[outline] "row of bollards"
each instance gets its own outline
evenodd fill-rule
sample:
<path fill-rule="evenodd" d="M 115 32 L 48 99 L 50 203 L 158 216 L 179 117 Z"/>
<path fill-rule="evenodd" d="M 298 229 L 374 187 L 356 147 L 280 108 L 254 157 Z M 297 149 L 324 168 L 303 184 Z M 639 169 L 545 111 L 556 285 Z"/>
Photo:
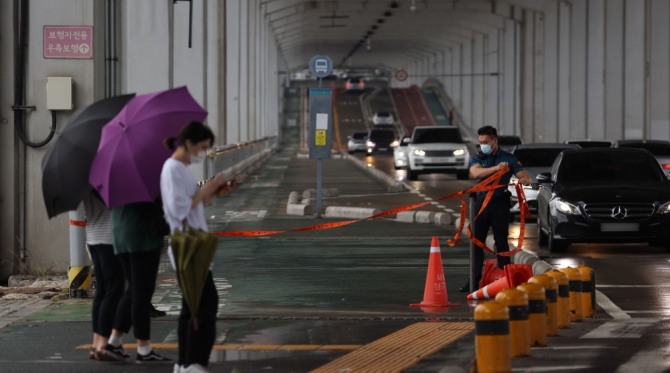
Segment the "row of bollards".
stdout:
<path fill-rule="evenodd" d="M 514 288 L 503 290 L 491 301 L 478 305 L 474 310 L 475 330 L 476 371 L 480 373 L 501 372 L 511 372 L 511 358 L 516 357 L 531 356 L 531 346 L 547 346 L 547 336 L 556 336 L 559 329 L 569 328 L 572 322 L 577 322 L 594 315 L 595 305 L 595 278 L 593 270 L 585 265 L 577 268 L 567 267 L 531 277 L 528 281 Z"/>

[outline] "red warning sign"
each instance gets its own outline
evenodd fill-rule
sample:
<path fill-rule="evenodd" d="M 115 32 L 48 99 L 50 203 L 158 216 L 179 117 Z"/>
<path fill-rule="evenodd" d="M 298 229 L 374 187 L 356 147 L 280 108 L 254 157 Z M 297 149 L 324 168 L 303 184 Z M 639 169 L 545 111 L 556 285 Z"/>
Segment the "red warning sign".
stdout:
<path fill-rule="evenodd" d="M 397 69 L 395 73 L 395 78 L 399 81 L 404 81 L 408 78 L 408 74 L 406 70 L 404 69 Z"/>

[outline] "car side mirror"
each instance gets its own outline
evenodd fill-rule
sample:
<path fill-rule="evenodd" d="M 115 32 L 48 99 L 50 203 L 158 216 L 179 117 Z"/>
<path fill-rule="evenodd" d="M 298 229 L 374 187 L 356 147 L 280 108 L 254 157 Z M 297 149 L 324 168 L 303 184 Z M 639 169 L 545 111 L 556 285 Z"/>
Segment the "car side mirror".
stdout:
<path fill-rule="evenodd" d="M 542 173 L 541 173 L 536 176 L 536 180 L 539 184 L 546 183 L 551 183 L 551 173 L 549 172 L 544 172 Z"/>

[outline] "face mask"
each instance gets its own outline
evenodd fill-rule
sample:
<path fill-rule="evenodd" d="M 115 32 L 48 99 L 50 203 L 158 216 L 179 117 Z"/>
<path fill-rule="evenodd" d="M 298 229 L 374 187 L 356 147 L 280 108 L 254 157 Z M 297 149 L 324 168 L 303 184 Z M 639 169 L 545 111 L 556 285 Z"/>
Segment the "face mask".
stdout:
<path fill-rule="evenodd" d="M 190 162 L 193 163 L 199 163 L 203 162 L 206 157 L 207 153 L 206 151 L 201 151 L 197 153 L 199 154 L 194 155 L 190 155 Z"/>
<path fill-rule="evenodd" d="M 481 144 L 480 146 L 480 150 L 485 154 L 491 154 L 492 150 L 492 149 L 491 145 L 485 144 Z"/>

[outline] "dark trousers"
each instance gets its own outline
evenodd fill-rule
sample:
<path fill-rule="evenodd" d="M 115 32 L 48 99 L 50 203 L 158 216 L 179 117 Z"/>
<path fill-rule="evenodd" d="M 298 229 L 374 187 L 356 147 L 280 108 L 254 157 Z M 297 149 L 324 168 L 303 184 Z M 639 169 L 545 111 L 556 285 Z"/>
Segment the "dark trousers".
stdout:
<path fill-rule="evenodd" d="M 492 229 L 497 253 L 509 251 L 508 241 L 510 210 L 509 199 L 505 197 L 498 198 L 492 198 L 486 208 L 474 222 L 474 237 L 484 244 L 490 227 Z M 484 262 L 484 250 L 475 245 L 474 252 L 475 269 L 478 277 L 474 280 L 477 287 L 481 279 Z M 510 263 L 510 257 L 502 256 L 497 256 L 498 267 L 501 268 Z M 475 208 L 474 212 L 475 216 L 479 211 L 485 199 L 478 196 L 475 201 Z"/>
<path fill-rule="evenodd" d="M 95 274 L 95 294 L 92 305 L 92 326 L 93 332 L 107 338 L 110 336 L 118 303 L 123 294 L 124 286 L 124 278 L 120 262 L 113 250 L 113 245 L 109 244 L 100 244 L 98 245 L 89 245 L 88 247 L 93 262 Z"/>
<path fill-rule="evenodd" d="M 150 340 L 150 321 L 151 299 L 155 288 L 156 280 L 162 247 L 155 250 L 133 253 L 119 254 L 118 256 L 128 286 L 119 303 L 116 314 L 115 323 L 115 329 L 127 334 L 131 327 L 133 327 L 134 335 L 136 339 L 145 340 Z"/>
<path fill-rule="evenodd" d="M 218 307 L 218 295 L 213 280 L 211 271 L 209 271 L 204 287 L 197 314 L 198 330 L 194 329 L 191 312 L 185 301 L 182 298 L 182 305 L 178 325 L 179 359 L 179 365 L 186 366 L 193 364 L 199 364 L 203 366 L 208 366 L 209 358 L 216 336 L 216 318 Z"/>

